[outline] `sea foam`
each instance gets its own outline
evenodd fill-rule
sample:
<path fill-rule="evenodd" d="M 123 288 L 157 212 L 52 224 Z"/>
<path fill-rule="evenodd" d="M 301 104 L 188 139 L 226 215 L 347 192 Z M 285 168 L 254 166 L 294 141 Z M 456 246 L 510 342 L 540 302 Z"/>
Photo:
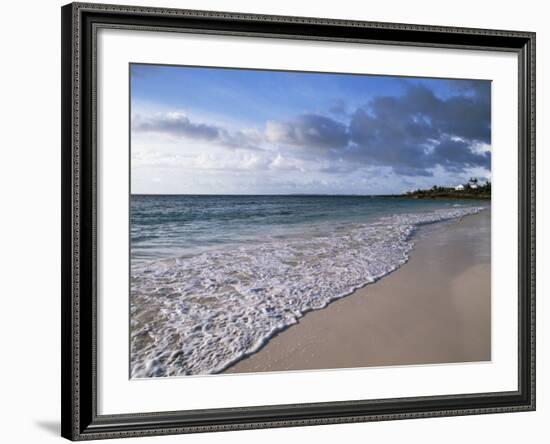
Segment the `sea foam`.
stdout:
<path fill-rule="evenodd" d="M 401 214 L 384 217 L 367 224 L 350 223 L 335 226 L 323 234 L 307 237 L 284 239 L 268 239 L 264 242 L 206 252 L 191 257 L 166 259 L 134 264 L 131 271 L 130 325 L 131 343 L 131 374 L 132 378 L 210 374 L 219 372 L 246 356 L 258 350 L 275 334 L 293 324 L 308 311 L 322 308 L 332 301 L 347 295 L 395 270 L 406 262 L 414 245 L 412 235 L 418 226 L 457 218 L 480 212 L 484 207 L 457 207 L 428 212 Z"/>

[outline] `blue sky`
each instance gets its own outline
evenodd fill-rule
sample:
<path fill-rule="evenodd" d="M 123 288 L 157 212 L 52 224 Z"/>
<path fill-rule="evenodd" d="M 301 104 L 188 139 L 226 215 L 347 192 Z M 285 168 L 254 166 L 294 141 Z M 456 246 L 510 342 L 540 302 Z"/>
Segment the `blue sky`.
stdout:
<path fill-rule="evenodd" d="M 435 79 L 357 75 L 170 66 L 131 64 L 132 145 L 132 193 L 213 194 L 279 194 L 302 193 L 345 194 L 379 194 L 400 193 L 414 188 L 462 183 L 471 176 L 490 179 L 490 81 Z"/>

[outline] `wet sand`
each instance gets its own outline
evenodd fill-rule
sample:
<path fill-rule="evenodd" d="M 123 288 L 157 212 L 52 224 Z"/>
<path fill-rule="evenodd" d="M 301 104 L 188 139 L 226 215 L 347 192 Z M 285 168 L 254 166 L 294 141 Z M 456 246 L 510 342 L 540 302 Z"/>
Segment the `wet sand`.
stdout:
<path fill-rule="evenodd" d="M 491 359 L 490 210 L 485 210 L 480 213 L 460 220 L 422 227 L 415 235 L 416 244 L 408 262 L 396 271 L 374 283 L 366 286 L 320 310 L 309 312 L 294 325 L 275 336 L 258 352 L 238 362 L 225 371 L 230 373 L 339 368 L 460 362 L 487 361 Z"/>

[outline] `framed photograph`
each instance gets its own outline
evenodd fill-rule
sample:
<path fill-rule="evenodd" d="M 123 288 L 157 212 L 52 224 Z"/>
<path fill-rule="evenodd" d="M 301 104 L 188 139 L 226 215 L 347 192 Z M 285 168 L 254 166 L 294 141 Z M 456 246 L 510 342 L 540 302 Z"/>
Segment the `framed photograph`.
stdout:
<path fill-rule="evenodd" d="M 523 411 L 535 409 L 535 34 L 525 32 L 75 3 L 62 7 L 62 436 L 76 440 Z"/>

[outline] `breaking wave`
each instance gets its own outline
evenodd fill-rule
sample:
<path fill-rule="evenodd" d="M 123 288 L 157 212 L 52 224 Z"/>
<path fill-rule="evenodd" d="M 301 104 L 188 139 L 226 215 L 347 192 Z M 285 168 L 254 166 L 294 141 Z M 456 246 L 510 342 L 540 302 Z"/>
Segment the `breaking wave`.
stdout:
<path fill-rule="evenodd" d="M 131 374 L 133 378 L 209 374 L 220 372 L 244 357 L 258 350 L 275 334 L 293 324 L 308 311 L 322 308 L 331 302 L 394 271 L 407 261 L 413 246 L 412 236 L 417 226 L 458 218 L 480 212 L 484 207 L 456 207 L 421 213 L 395 214 L 366 224 L 352 223 L 338 225 L 325 233 L 306 238 L 268 239 L 264 242 L 200 253 L 192 257 L 166 259 L 133 265 L 131 272 Z"/>

